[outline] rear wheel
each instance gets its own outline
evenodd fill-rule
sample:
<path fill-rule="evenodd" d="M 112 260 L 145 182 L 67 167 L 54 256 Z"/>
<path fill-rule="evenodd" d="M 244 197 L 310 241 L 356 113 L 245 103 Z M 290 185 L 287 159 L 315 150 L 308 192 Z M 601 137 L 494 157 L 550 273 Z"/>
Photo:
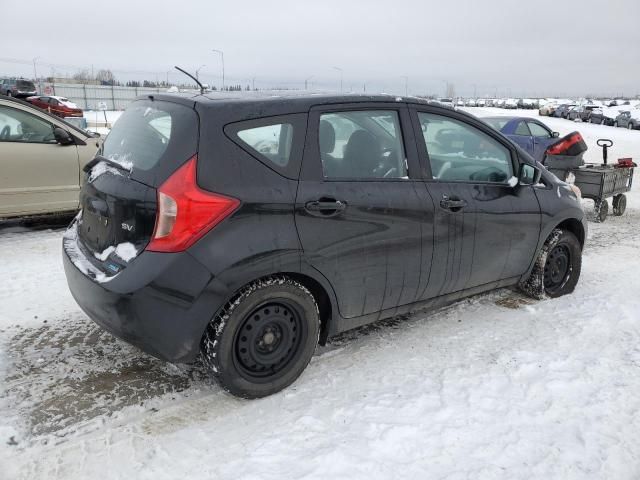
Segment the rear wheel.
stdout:
<path fill-rule="evenodd" d="M 546 296 L 554 298 L 573 292 L 578 281 L 581 271 L 581 261 L 582 251 L 579 241 L 572 232 L 559 229 L 554 229 L 546 241 L 537 258 L 534 266 L 530 275 L 525 281 L 520 283 L 519 287 L 525 294 L 540 300 Z"/>
<path fill-rule="evenodd" d="M 238 293 L 209 324 L 202 342 L 202 355 L 212 374 L 223 388 L 234 395 L 245 398 L 258 398 L 273 394 L 287 387 L 296 380 L 309 363 L 318 342 L 320 327 L 318 308 L 313 296 L 303 285 L 286 277 L 269 277 L 249 284 Z"/>
<path fill-rule="evenodd" d="M 617 120 L 615 121 L 614 121 L 613 125 L 614 127 L 618 127 L 619 125 Z"/>
<path fill-rule="evenodd" d="M 613 212 L 615 216 L 620 216 L 624 214 L 626 210 L 626 206 L 627 202 L 625 194 L 620 194 L 613 197 Z"/>

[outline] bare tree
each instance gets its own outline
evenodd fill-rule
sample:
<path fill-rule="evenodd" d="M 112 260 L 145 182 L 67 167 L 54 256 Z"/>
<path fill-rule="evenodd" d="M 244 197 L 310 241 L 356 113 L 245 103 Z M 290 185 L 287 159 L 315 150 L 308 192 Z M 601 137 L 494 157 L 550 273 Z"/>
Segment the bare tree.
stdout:
<path fill-rule="evenodd" d="M 73 79 L 79 82 L 80 83 L 87 83 L 91 80 L 91 76 L 89 70 L 87 69 L 82 69 L 77 72 L 77 73 L 73 75 Z"/>
<path fill-rule="evenodd" d="M 102 69 L 97 72 L 95 80 L 96 79 L 100 84 L 107 85 L 114 85 L 116 80 L 114 75 L 112 71 L 107 69 Z"/>

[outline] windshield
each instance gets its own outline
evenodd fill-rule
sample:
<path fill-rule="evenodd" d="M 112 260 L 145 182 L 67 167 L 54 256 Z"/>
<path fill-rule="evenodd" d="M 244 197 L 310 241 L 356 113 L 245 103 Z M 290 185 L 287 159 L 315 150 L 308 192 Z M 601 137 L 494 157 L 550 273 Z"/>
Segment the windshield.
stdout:
<path fill-rule="evenodd" d="M 484 118 L 483 120 L 488 124 L 495 129 L 499 131 L 508 123 L 509 119 L 497 118 Z"/>

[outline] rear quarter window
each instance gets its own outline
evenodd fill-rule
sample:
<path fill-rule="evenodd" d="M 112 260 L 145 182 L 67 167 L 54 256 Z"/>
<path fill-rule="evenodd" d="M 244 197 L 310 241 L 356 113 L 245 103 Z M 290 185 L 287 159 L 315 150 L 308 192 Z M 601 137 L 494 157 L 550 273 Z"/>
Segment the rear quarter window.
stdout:
<path fill-rule="evenodd" d="M 256 119 L 232 123 L 225 126 L 224 131 L 226 136 L 231 139 L 234 143 L 271 169 L 288 178 L 297 178 L 301 160 L 306 129 L 307 114 L 290 114 Z"/>

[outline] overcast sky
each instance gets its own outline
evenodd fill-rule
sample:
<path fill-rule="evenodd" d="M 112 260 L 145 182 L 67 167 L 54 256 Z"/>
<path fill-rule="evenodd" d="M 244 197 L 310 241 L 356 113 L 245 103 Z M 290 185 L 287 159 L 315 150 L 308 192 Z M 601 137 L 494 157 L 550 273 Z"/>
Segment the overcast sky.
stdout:
<path fill-rule="evenodd" d="M 177 65 L 192 71 L 204 64 L 199 75 L 207 82 L 220 85 L 221 57 L 210 50 L 224 50 L 227 83 L 254 83 L 261 88 L 282 86 L 302 89 L 306 78 L 311 88 L 340 90 L 340 67 L 343 71 L 344 90 L 380 92 L 404 93 L 406 75 L 410 94 L 434 93 L 442 96 L 449 81 L 460 94 L 529 96 L 640 93 L 640 0 L 452 0 L 430 1 L 408 0 L 369 1 L 329 0 L 213 0 L 196 2 L 113 0 L 94 2 L 70 0 L 60 3 L 31 0 L 26 14 L 23 3 L 0 0 L 3 13 L 0 17 L 1 45 L 0 74 L 33 76 L 32 58 L 37 57 L 38 74 L 52 75 L 52 68 L 71 75 L 78 67 L 111 68 L 119 79 L 166 79 L 166 71 Z M 177 81 L 179 76 L 171 72 L 170 80 Z"/>

